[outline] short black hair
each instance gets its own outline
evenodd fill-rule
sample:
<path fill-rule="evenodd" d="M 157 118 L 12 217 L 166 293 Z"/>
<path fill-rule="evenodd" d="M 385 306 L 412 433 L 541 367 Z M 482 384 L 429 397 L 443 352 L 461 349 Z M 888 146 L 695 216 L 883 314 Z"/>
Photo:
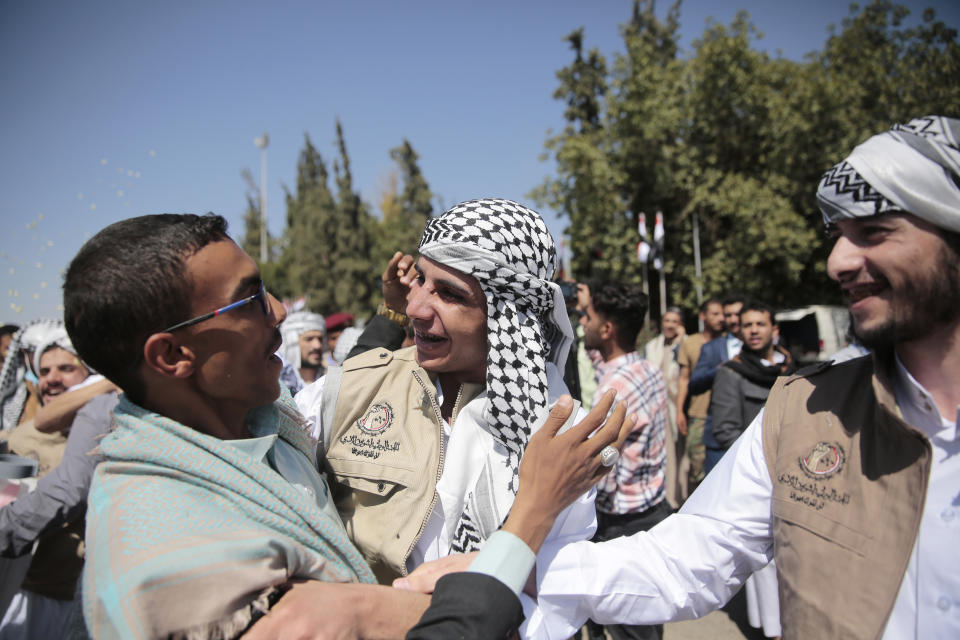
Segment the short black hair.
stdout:
<path fill-rule="evenodd" d="M 745 295 L 739 292 L 729 292 L 722 300 L 722 306 L 726 307 L 727 306 L 738 303 L 744 303 L 748 300 Z"/>
<path fill-rule="evenodd" d="M 756 311 L 768 313 L 772 324 L 775 325 L 776 321 L 775 312 L 774 308 L 762 301 L 755 299 L 747 299 L 744 303 L 738 315 L 742 318 L 743 314 L 748 311 Z"/>
<path fill-rule="evenodd" d="M 620 347 L 626 349 L 632 348 L 643 325 L 645 315 L 648 308 L 648 298 L 639 285 L 610 281 L 591 285 L 591 302 L 595 311 L 609 321 L 613 323 L 617 330 L 617 342 Z"/>
<path fill-rule="evenodd" d="M 142 216 L 120 221 L 106 227 L 85 243 L 68 267 L 64 283 L 64 319 L 68 334 L 81 359 L 119 386 L 135 402 L 143 402 L 145 391 L 138 370 L 144 344 L 149 335 L 186 319 L 190 312 L 192 284 L 185 273 L 185 260 L 208 244 L 229 238 L 225 218 L 211 213 L 203 216 L 192 214 L 165 214 Z"/>
<path fill-rule="evenodd" d="M 699 313 L 705 313 L 707 309 L 710 305 L 715 304 L 723 306 L 723 302 L 719 298 L 715 297 L 710 297 L 702 302 L 699 308 Z"/>

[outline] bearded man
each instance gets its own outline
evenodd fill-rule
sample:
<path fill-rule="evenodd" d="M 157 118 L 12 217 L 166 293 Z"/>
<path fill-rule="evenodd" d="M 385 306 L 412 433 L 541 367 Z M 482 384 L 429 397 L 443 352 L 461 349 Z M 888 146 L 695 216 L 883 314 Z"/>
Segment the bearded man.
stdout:
<path fill-rule="evenodd" d="M 960 412 L 960 120 L 929 115 L 870 138 L 824 175 L 816 195 L 834 245 L 827 264 L 828 274 L 842 286 L 857 334 L 874 354 L 839 364 L 825 363 L 776 382 L 765 407 L 679 512 L 649 531 L 601 543 L 576 542 L 560 550 L 539 586 L 540 606 L 566 606 L 600 622 L 648 624 L 699 617 L 724 605 L 750 574 L 776 558 L 784 638 L 960 638 L 960 555 L 955 550 L 960 478 L 958 419 Z"/>
<path fill-rule="evenodd" d="M 312 383 L 323 375 L 325 369 L 323 360 L 326 346 L 326 324 L 322 315 L 306 311 L 290 312 L 280 327 L 283 343 L 280 350 L 285 364 L 281 374 L 281 379 L 290 389 L 291 394 L 296 394 L 306 385 Z"/>

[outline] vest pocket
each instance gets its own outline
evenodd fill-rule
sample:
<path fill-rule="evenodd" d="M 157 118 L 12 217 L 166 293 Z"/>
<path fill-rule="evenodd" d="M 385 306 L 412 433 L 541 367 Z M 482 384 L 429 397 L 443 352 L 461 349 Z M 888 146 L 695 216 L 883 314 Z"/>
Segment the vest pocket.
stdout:
<path fill-rule="evenodd" d="M 797 527 L 824 539 L 828 540 L 861 556 L 866 556 L 866 546 L 870 540 L 870 536 L 850 526 L 850 523 L 840 522 L 820 514 L 808 505 L 799 503 L 789 499 L 774 496 L 772 503 L 772 508 L 775 525 L 777 520 L 789 527 Z"/>
<path fill-rule="evenodd" d="M 396 480 L 382 479 L 375 479 L 360 477 L 350 476 L 338 474 L 337 479 L 341 484 L 346 486 L 353 490 L 370 494 L 374 496 L 379 496 L 384 497 L 390 494 L 398 487 L 406 487 L 407 483 Z"/>

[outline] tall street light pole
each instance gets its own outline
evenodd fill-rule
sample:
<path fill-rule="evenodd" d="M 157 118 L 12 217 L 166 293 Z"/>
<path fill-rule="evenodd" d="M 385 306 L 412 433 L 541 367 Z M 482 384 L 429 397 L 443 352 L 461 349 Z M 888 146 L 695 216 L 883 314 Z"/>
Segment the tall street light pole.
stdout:
<path fill-rule="evenodd" d="M 260 260 L 261 264 L 268 262 L 268 256 L 267 209 L 267 148 L 269 144 L 269 137 L 266 132 L 254 140 L 255 145 L 261 150 L 261 169 L 260 192 L 261 225 L 260 236 Z"/>

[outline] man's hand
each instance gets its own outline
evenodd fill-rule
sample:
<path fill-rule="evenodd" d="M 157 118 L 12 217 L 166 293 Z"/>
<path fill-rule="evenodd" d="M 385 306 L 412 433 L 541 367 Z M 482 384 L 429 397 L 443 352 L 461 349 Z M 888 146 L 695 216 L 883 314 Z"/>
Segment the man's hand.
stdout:
<path fill-rule="evenodd" d="M 430 598 L 425 595 L 378 585 L 333 583 L 314 581 L 296 582 L 280 601 L 243 636 L 244 640 L 377 640 L 402 639 L 411 627 L 416 624 L 430 603 Z"/>
<path fill-rule="evenodd" d="M 681 435 L 686 436 L 688 431 L 687 418 L 683 412 L 682 408 L 678 408 L 676 416 L 676 422 L 678 431 Z"/>
<path fill-rule="evenodd" d="M 405 313 L 407 296 L 413 281 L 417 276 L 417 271 L 413 268 L 414 262 L 413 256 L 397 251 L 393 256 L 381 277 L 384 302 L 388 308 L 399 313 Z"/>
<path fill-rule="evenodd" d="M 610 469 L 600 463 L 600 450 L 609 445 L 621 449 L 628 435 L 634 427 L 637 417 L 632 415 L 625 420 L 625 403 L 619 403 L 607 417 L 615 398 L 615 393 L 610 389 L 584 419 L 565 433 L 556 435 L 572 411 L 572 400 L 566 395 L 558 401 L 544 426 L 530 438 L 519 469 L 519 489 L 508 518 L 503 528 L 521 539 L 536 553 L 552 527 L 554 521 L 561 511 L 596 484 Z"/>
<path fill-rule="evenodd" d="M 433 592 L 437 581 L 446 574 L 466 571 L 479 552 L 462 553 L 458 553 L 449 555 L 423 564 L 418 567 L 406 577 L 399 578 L 393 581 L 393 587 L 428 594 Z"/>

